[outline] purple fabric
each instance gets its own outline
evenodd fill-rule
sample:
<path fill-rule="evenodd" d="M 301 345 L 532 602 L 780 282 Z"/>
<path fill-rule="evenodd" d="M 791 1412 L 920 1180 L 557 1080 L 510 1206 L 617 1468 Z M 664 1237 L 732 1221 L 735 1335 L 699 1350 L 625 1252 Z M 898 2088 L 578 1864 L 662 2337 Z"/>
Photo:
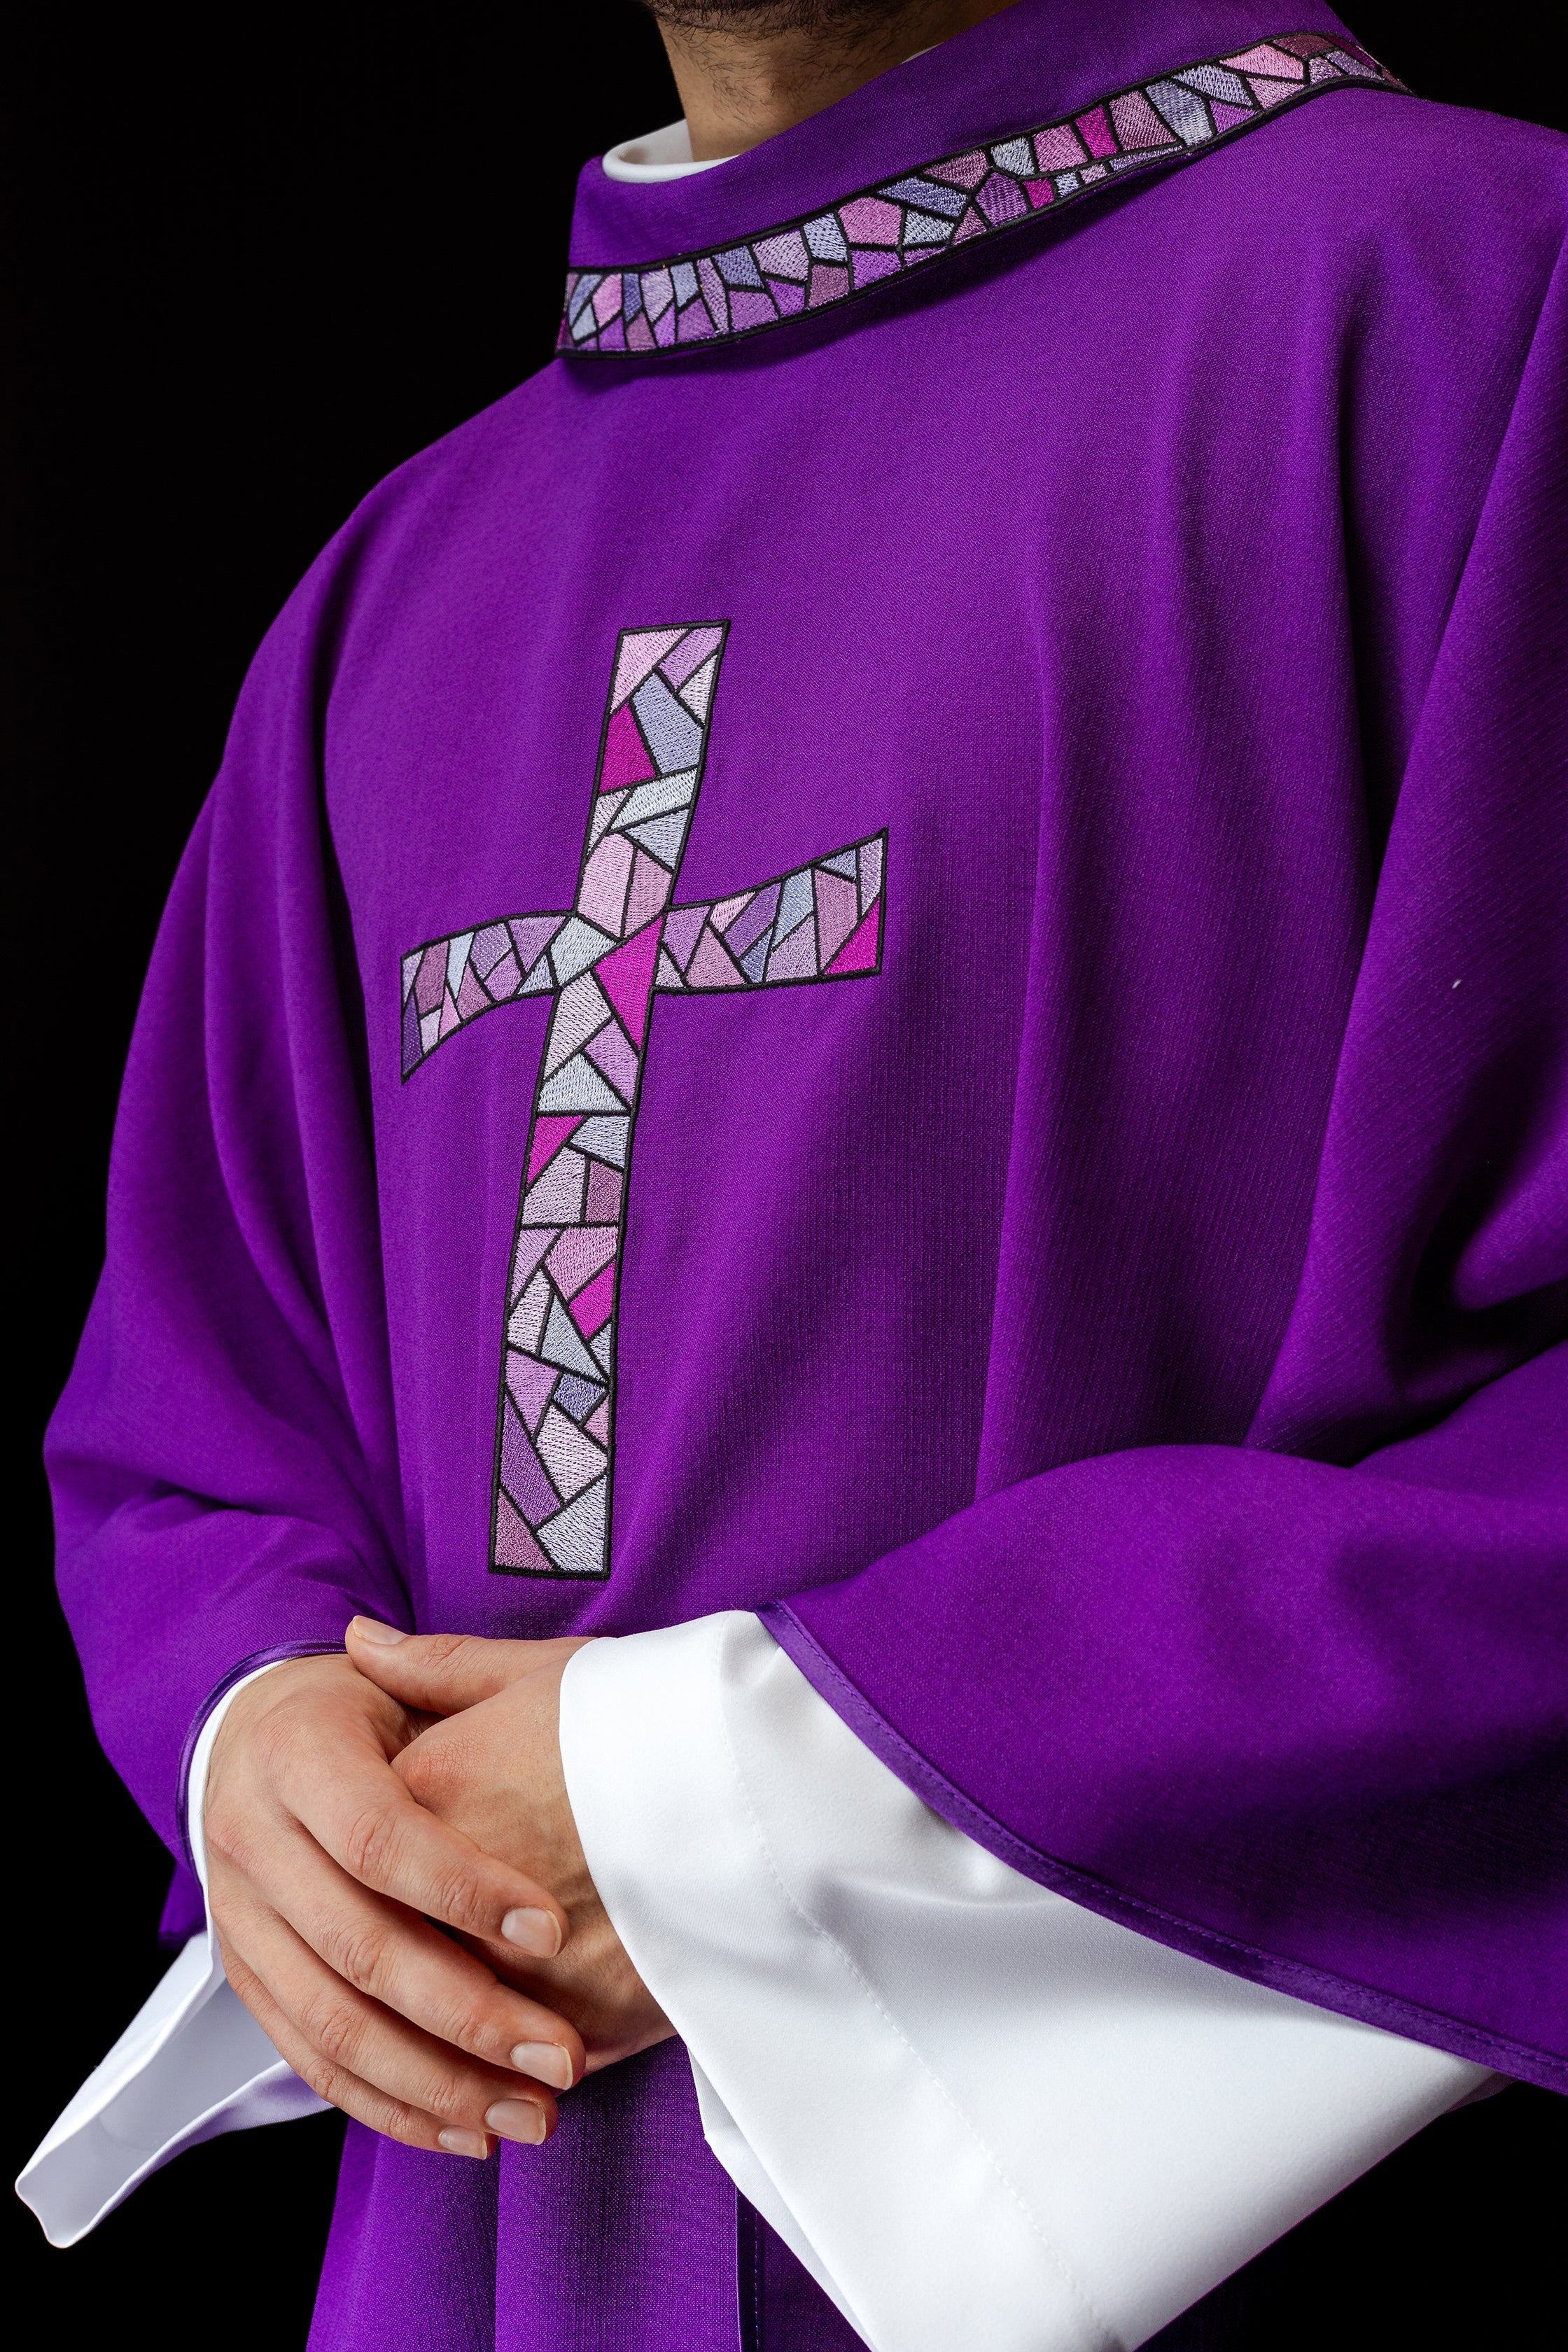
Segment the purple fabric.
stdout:
<path fill-rule="evenodd" d="M 175 1955 L 191 1937 L 202 1932 L 205 1926 L 205 1906 L 199 1881 L 188 1864 L 182 1861 L 176 1864 L 159 1921 L 157 1934 L 160 1948 Z"/>
<path fill-rule="evenodd" d="M 406 2149 L 352 2123 L 310 2352 L 381 2351 L 403 2342 L 426 2352 L 491 2352 L 491 2347 L 615 2348 L 733 2347 L 737 2327 L 736 2191 L 702 2145 L 691 2075 L 679 2044 L 668 2043 L 584 2083 L 566 2103 L 547 2158 L 507 2145 L 488 2167 Z"/>
<path fill-rule="evenodd" d="M 857 2352 L 863 2341 L 780 2238 L 746 2200 L 738 2198 L 737 2268 L 739 2352 Z"/>
<path fill-rule="evenodd" d="M 780 1629 L 865 1736 L 982 1836 L 1241 1971 L 1304 1970 L 1318 1999 L 1560 2083 L 1563 2004 L 1542 1808 L 1563 1716 L 1563 1459 L 1539 1359 L 1565 1330 L 1561 746 L 1563 142 L 1531 127 L 1346 88 L 1175 171 L 927 268 L 845 312 L 695 357 L 556 365 L 381 486 L 321 558 L 267 640 L 169 908 L 133 1047 L 115 1150 L 105 1279 L 51 1440 L 65 1592 L 105 1747 L 173 1850 L 190 1729 L 245 1659 L 336 1641 L 352 1611 L 498 1634 L 632 1631 L 726 1607 L 788 1603 Z M 681 896 L 713 900 L 889 828 L 882 964 L 856 983 L 654 999 L 619 1285 L 613 1573 L 602 1585 L 487 1572 L 508 1257 L 549 998 L 505 1003 L 399 1086 L 401 954 L 500 915 L 572 905 L 617 632 L 731 621 Z M 352 2140 L 316 2342 L 733 2352 L 735 2209 L 671 2050 L 573 2095 L 556 2141 L 485 2169 Z M 726 172 L 642 191 L 585 177 L 577 248 L 647 205 L 647 247 L 752 227 L 889 170 L 1278 26 L 1232 7 L 1019 6 Z"/>

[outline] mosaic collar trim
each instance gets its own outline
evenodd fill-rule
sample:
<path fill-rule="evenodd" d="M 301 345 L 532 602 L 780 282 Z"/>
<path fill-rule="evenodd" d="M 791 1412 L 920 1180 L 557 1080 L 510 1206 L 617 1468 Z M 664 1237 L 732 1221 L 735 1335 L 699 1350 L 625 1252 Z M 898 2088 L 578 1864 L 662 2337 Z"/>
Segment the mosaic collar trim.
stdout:
<path fill-rule="evenodd" d="M 577 355 L 625 356 L 740 339 L 807 312 L 834 308 L 964 242 L 988 236 L 1113 183 L 1118 175 L 1165 163 L 1247 130 L 1272 113 L 1351 79 L 1403 92 L 1405 86 L 1360 48 L 1319 32 L 1279 36 L 1123 89 L 1083 111 L 983 148 L 968 149 L 859 191 L 830 209 L 795 217 L 745 241 L 626 270 L 575 270 L 570 273 L 557 350 Z"/>

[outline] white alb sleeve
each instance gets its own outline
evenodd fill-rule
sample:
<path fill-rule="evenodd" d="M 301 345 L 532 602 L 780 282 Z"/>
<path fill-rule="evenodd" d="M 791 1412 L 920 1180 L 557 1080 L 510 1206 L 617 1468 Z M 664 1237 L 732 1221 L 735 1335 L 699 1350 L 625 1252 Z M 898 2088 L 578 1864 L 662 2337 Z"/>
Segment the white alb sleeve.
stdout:
<path fill-rule="evenodd" d="M 596 1641 L 573 1656 L 562 1687 L 562 1747 L 569 1793 L 592 1873 L 630 1956 L 688 2046 L 710 2147 L 875 2352 L 949 2352 L 959 2343 L 1009 2352 L 1131 2352 L 1268 2243 L 1431 2121 L 1488 2084 L 1487 2070 L 1270 1990 L 1160 1946 L 1021 1877 L 926 1807 L 846 1727 L 751 1613 L 727 1612 L 665 1631 Z"/>
<path fill-rule="evenodd" d="M 146 2178 L 185 2149 L 219 2135 L 317 2112 L 326 2105 L 291 2070 L 226 1982 L 210 1916 L 204 1933 L 191 1937 L 141 2011 L 51 2127 L 16 2182 L 17 2193 L 37 2215 L 50 2243 L 64 2248 L 80 2241 Z M 206 1778 L 214 1743 L 230 1703 L 270 1664 L 237 1681 L 209 1713 L 194 1754 L 189 1783 L 188 1834 L 205 1894 L 207 1872 L 202 1819 Z"/>

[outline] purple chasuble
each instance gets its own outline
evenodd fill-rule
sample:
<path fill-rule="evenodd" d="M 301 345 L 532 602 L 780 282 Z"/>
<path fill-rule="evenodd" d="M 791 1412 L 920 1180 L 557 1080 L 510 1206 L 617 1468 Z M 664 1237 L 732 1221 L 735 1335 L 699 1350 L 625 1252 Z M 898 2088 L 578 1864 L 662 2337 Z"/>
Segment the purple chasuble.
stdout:
<path fill-rule="evenodd" d="M 1239 0 L 1026 0 L 720 171 L 649 187 L 582 176 L 563 359 L 377 488 L 301 584 L 260 653 L 159 936 L 114 1150 L 107 1271 L 52 1437 L 64 1591 L 108 1752 L 176 1853 L 183 1760 L 205 1706 L 251 1662 L 336 1644 L 352 1612 L 500 1636 L 633 1631 L 751 1606 L 861 1737 L 941 1812 L 1031 1877 L 1218 1965 L 1541 2084 L 1564 2088 L 1562 1865 L 1568 1224 L 1563 805 L 1564 142 L 1531 126 L 1434 107 L 1389 87 L 1322 7 L 1281 28 Z M 551 2146 L 470 2167 L 352 2132 L 314 2341 L 322 2352 L 709 2352 L 844 2345 L 843 2325 L 760 2239 L 702 2140 L 682 2053 L 671 2045 L 574 2091 Z"/>

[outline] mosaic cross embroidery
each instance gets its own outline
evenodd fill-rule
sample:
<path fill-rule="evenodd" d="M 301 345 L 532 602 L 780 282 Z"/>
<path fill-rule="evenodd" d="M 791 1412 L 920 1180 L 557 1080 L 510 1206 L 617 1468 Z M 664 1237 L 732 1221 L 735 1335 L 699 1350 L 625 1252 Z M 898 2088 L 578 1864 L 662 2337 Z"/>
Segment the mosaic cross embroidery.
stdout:
<path fill-rule="evenodd" d="M 533 1101 L 509 1280 L 496 1440 L 490 1568 L 499 1572 L 596 1578 L 608 1574 L 616 1368 L 616 1306 L 630 1159 L 655 992 L 701 993 L 865 977 L 880 969 L 885 832 L 721 899 L 670 905 L 702 779 L 728 623 L 623 631 L 619 635 L 574 905 L 570 912 L 509 916 L 424 945 L 402 959 L 402 1066 L 405 1081 L 446 1041 L 479 1014 L 529 995 L 555 998 Z"/>

